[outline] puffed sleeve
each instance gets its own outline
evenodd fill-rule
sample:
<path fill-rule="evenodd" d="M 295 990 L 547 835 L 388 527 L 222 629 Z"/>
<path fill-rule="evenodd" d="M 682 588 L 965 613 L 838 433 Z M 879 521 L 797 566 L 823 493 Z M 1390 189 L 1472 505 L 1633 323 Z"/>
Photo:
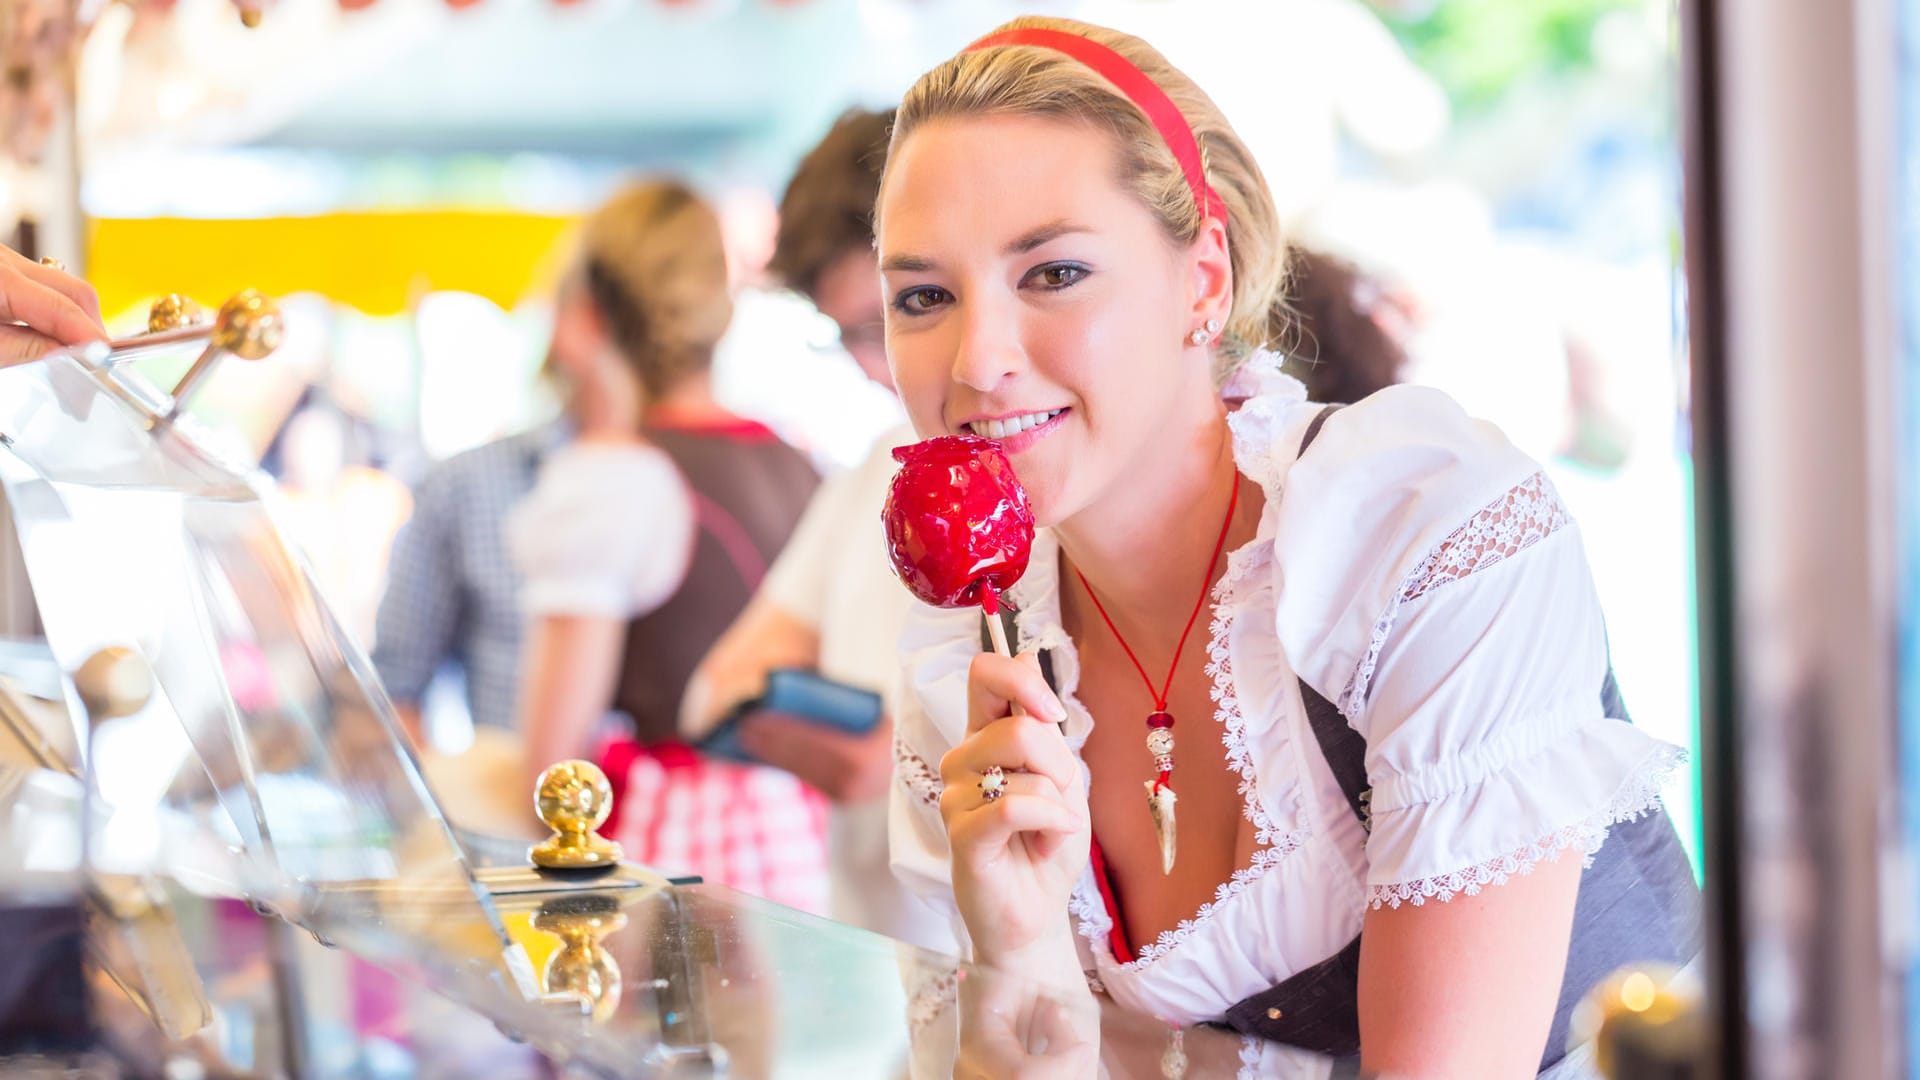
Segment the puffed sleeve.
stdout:
<path fill-rule="evenodd" d="M 591 443 L 567 446 L 552 453 L 542 465 L 534 490 L 512 510 L 506 527 L 510 556 L 523 579 L 522 606 L 530 616 L 557 614 L 634 618 L 658 608 L 677 590 L 689 564 L 696 532 L 694 508 L 684 481 L 671 459 L 658 449 L 644 445 Z"/>
<path fill-rule="evenodd" d="M 979 653 L 980 614 L 977 609 L 947 610 L 915 604 L 900 641 L 905 687 L 895 721 L 895 767 L 889 805 L 889 855 L 894 874 L 908 890 L 946 918 L 964 955 L 970 955 L 970 945 L 953 896 L 948 839 L 938 806 L 943 787 L 939 774 L 940 759 L 966 734 L 967 677 L 973 657 Z"/>
<path fill-rule="evenodd" d="M 1287 472 L 1275 532 L 1279 636 L 1302 679 L 1336 704 L 1366 742 L 1371 824 L 1367 847 L 1369 896 L 1374 906 L 1441 900 L 1499 883 L 1569 849 L 1587 857 L 1600 848 L 1610 826 L 1656 809 L 1659 783 L 1682 758 L 1679 750 L 1604 712 L 1600 693 L 1609 665 L 1603 619 L 1579 532 L 1545 473 L 1490 425 L 1471 420 L 1451 400 L 1433 390 L 1405 387 L 1383 392 L 1330 417 L 1307 453 Z"/>

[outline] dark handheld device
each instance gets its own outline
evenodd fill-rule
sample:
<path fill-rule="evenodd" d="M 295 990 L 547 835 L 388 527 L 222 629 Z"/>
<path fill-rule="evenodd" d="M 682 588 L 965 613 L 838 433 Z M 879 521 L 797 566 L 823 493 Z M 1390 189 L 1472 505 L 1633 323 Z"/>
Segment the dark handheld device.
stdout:
<path fill-rule="evenodd" d="M 779 713 L 847 734 L 863 735 L 873 730 L 885 713 L 880 695 L 870 690 L 831 680 L 809 670 L 779 669 L 769 673 L 764 693 L 740 703 L 697 745 L 703 752 L 730 760 L 747 762 L 755 760 L 737 742 L 741 722 L 757 713 Z"/>

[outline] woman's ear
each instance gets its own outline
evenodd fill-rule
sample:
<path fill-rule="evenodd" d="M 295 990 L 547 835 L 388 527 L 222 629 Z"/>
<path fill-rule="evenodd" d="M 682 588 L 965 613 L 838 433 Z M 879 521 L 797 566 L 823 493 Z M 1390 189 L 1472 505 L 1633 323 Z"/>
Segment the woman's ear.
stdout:
<path fill-rule="evenodd" d="M 556 296 L 552 337 L 552 348 L 563 367 L 576 368 L 587 363 L 608 345 L 606 321 L 583 288 L 566 288 Z"/>
<path fill-rule="evenodd" d="M 1232 304 L 1234 282 L 1225 223 L 1218 218 L 1210 218 L 1202 224 L 1200 233 L 1190 245 L 1188 251 L 1191 262 L 1191 301 L 1190 324 L 1199 329 L 1212 323 L 1216 326 L 1225 326 Z M 1208 339 L 1217 338 L 1217 333 L 1208 333 Z"/>

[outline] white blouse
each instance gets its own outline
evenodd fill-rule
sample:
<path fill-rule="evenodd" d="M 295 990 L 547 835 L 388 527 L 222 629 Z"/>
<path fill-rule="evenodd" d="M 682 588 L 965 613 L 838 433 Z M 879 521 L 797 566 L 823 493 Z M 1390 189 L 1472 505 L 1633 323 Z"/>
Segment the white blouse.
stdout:
<path fill-rule="evenodd" d="M 1502 882 L 1570 849 L 1591 857 L 1612 825 L 1656 809 L 1660 780 L 1682 760 L 1681 751 L 1603 713 L 1599 694 L 1608 666 L 1606 634 L 1579 533 L 1540 466 L 1436 390 L 1396 386 L 1331 415 L 1297 467 L 1299 442 L 1320 407 L 1291 379 L 1269 383 L 1230 418 L 1237 466 L 1267 497 L 1256 539 L 1232 553 L 1215 592 L 1209 654 L 1217 723 L 1258 841 L 1251 861 L 1218 886 L 1215 899 L 1122 964 L 1108 948 L 1109 920 L 1089 864 L 1076 885 L 1069 905 L 1088 975 L 1125 1007 L 1182 1025 L 1217 1019 L 1232 1005 L 1334 955 L 1358 934 L 1366 908 L 1444 900 Z M 965 733 L 967 664 L 980 647 L 978 611 L 918 610 L 902 643 L 911 695 L 899 714 L 891 828 L 893 867 L 906 883 L 953 913 L 947 841 L 938 810 L 938 761 Z M 1059 615 L 1059 544 L 1042 530 L 1025 577 L 1008 595 L 1018 610 L 1019 649 L 1050 649 L 1070 746 L 1079 753 L 1095 721 L 1076 696 L 1081 667 Z M 1311 732 L 1298 680 L 1334 703 L 1366 741 L 1372 829 L 1363 831 Z M 1286 1051 L 1268 1047 L 1262 1069 L 1282 1067 Z"/>
<path fill-rule="evenodd" d="M 505 527 L 509 552 L 516 572 L 522 577 L 521 606 L 528 615 L 588 615 L 630 619 L 650 614 L 673 596 L 686 576 L 697 534 L 695 508 L 684 478 L 666 452 L 644 443 L 573 443 L 551 452 L 542 465 L 534 489 L 510 511 Z"/>

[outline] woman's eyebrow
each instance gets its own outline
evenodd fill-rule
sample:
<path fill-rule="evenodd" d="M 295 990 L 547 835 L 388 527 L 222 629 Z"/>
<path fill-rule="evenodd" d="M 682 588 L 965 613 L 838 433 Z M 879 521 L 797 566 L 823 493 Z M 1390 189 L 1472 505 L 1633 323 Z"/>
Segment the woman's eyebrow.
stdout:
<path fill-rule="evenodd" d="M 1092 228 L 1062 219 L 1041 225 L 1023 234 L 1006 246 L 1003 254 L 1012 255 L 1025 254 L 1064 235 L 1092 232 Z M 897 253 L 883 257 L 880 263 L 882 273 L 892 272 L 923 273 L 937 269 L 937 261 L 927 257 L 908 253 Z"/>
<path fill-rule="evenodd" d="M 895 254 L 884 257 L 879 265 L 882 273 L 897 271 L 915 273 L 921 273 L 936 269 L 935 261 L 925 257 L 909 254 Z"/>
<path fill-rule="evenodd" d="M 1040 226 L 1023 234 L 1005 248 L 1004 253 L 1010 255 L 1025 254 L 1061 236 L 1077 233 L 1092 232 L 1090 228 L 1065 219 L 1061 219 Z"/>

